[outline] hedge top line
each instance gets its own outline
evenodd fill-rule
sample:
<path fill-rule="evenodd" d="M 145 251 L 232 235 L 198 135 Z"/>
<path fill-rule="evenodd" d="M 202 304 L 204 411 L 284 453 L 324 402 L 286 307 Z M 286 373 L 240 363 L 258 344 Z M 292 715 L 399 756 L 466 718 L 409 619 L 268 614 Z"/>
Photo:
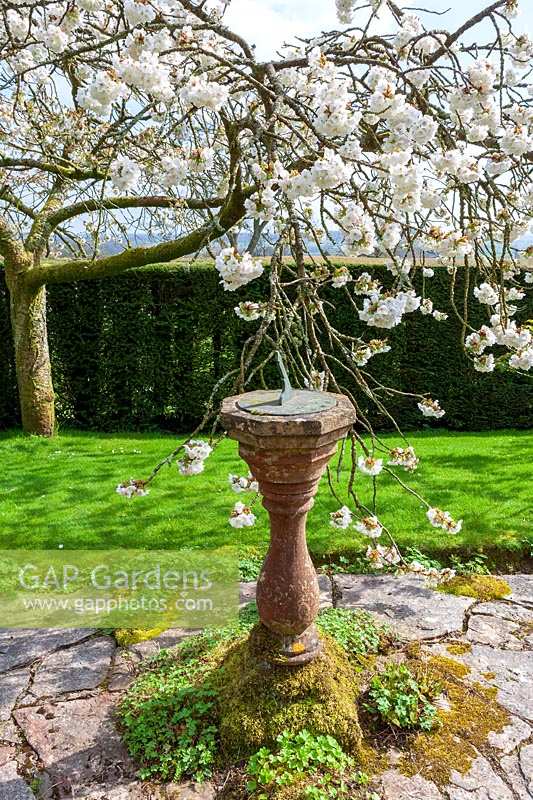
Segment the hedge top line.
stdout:
<path fill-rule="evenodd" d="M 163 275 L 187 269 L 191 270 L 214 269 L 214 259 L 198 259 L 192 260 L 186 257 L 166 262 L 158 262 L 129 270 L 112 277 L 116 278 L 136 274 L 159 273 Z M 365 257 L 356 257 L 333 256 L 328 259 L 335 267 L 345 266 L 354 268 L 369 267 L 381 269 L 387 269 L 387 264 L 381 258 Z M 436 259 L 428 258 L 424 265 L 437 270 L 445 270 L 449 267 L 442 264 Z M 309 265 L 325 261 L 320 257 L 312 258 L 306 255 L 305 260 Z M 42 263 L 46 266 L 61 262 L 61 259 L 43 259 Z M 476 270 L 475 266 L 470 266 L 463 263 L 454 265 L 460 269 L 468 268 Z M 269 265 L 271 259 L 267 256 L 263 257 L 259 256 L 265 266 Z M 282 260 L 286 263 L 292 263 L 293 259 L 289 256 L 285 256 Z M 0 257 L 0 271 L 3 271 L 3 262 Z M 71 282 L 83 281 L 83 277 Z M 104 276 L 101 280 L 107 280 Z"/>

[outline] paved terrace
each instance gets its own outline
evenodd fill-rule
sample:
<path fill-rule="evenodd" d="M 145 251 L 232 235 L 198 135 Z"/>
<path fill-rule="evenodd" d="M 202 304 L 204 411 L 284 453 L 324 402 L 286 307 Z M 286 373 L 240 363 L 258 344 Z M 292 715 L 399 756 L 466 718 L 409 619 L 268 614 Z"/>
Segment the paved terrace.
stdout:
<path fill-rule="evenodd" d="M 124 648 L 117 647 L 113 637 L 82 628 L 78 630 L 0 630 L 0 800 L 199 800 L 211 800 L 216 797 L 216 786 L 173 785 L 159 787 L 139 782 L 114 725 L 114 707 L 135 675 L 137 665 L 160 649 L 176 645 L 189 632 L 172 629 L 155 639 Z M 427 651 L 448 656 L 446 644 L 464 642 L 471 644 L 470 652 L 452 656 L 470 667 L 469 680 L 496 687 L 499 701 L 510 713 L 510 724 L 501 733 L 490 735 L 486 749 L 478 755 L 466 776 L 453 772 L 450 785 L 443 789 L 420 777 L 405 778 L 392 767 L 381 776 L 381 800 L 527 800 L 533 797 L 533 576 L 519 575 L 505 577 L 513 590 L 509 599 L 488 603 L 431 591 L 420 577 L 336 575 L 333 580 L 321 575 L 322 606 L 365 609 L 391 624 L 406 640 L 421 641 Z M 241 584 L 242 602 L 255 598 L 255 583 Z"/>

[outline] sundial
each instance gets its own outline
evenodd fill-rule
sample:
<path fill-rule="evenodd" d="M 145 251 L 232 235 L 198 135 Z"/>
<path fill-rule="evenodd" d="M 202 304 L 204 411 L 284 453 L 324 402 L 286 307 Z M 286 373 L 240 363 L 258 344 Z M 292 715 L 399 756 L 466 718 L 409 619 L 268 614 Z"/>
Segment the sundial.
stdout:
<path fill-rule="evenodd" d="M 283 388 L 272 390 L 259 390 L 246 393 L 237 401 L 237 406 L 242 410 L 255 415 L 282 416 L 298 416 L 315 414 L 326 410 L 335 407 L 337 403 L 336 399 L 329 394 L 319 391 L 295 389 L 291 386 L 287 370 L 278 350 L 276 355 L 283 382 Z"/>
<path fill-rule="evenodd" d="M 276 350 L 275 354 L 282 378 L 283 389 L 250 392 L 226 398 L 221 405 L 221 421 L 229 436 L 239 442 L 239 455 L 247 464 L 259 487 L 263 505 L 269 514 L 271 543 L 258 581 L 256 599 L 261 625 L 256 631 L 257 641 L 250 640 L 251 651 L 258 653 L 260 661 L 289 668 L 309 663 L 321 652 L 321 643 L 314 621 L 320 607 L 320 592 L 315 569 L 306 544 L 306 518 L 328 463 L 337 454 L 337 443 L 346 436 L 356 419 L 355 409 L 349 398 L 341 394 L 292 388 L 281 354 Z"/>

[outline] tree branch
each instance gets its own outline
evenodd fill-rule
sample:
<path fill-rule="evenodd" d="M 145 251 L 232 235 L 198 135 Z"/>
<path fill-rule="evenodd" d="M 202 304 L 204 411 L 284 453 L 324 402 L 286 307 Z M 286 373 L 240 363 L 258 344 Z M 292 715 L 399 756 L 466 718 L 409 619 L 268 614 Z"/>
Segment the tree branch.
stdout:
<path fill-rule="evenodd" d="M 184 199 L 168 196 L 152 195 L 154 196 L 126 197 L 114 197 L 102 199 L 89 199 L 58 210 L 48 216 L 46 220 L 47 227 L 52 230 L 59 224 L 82 214 L 102 210 L 115 210 L 133 208 L 186 208 L 192 210 L 203 210 L 222 207 L 225 201 L 225 197 L 217 197 L 202 199 Z"/>
<path fill-rule="evenodd" d="M 15 263 L 24 260 L 25 255 L 23 245 L 18 239 L 16 233 L 8 221 L 2 216 L 0 216 L 0 253 L 4 256 L 6 261 L 11 261 Z"/>
<path fill-rule="evenodd" d="M 0 200 L 3 200 L 15 208 L 20 212 L 34 220 L 36 215 L 34 211 L 12 193 L 6 185 L 0 187 Z"/>
<path fill-rule="evenodd" d="M 244 201 L 256 190 L 252 187 L 243 190 L 237 187 L 229 197 L 219 215 L 190 233 L 170 242 L 166 242 L 149 247 L 128 249 L 119 254 L 93 260 L 89 259 L 75 260 L 43 266 L 29 270 L 26 279 L 29 286 L 36 287 L 47 284 L 54 284 L 84 279 L 96 279 L 115 276 L 131 270 L 157 263 L 165 263 L 190 254 L 199 252 L 205 245 L 223 235 L 245 215 Z"/>
<path fill-rule="evenodd" d="M 483 20 L 487 16 L 506 4 L 507 0 L 496 0 L 496 1 L 469 19 L 452 34 L 448 36 L 444 44 L 430 56 L 425 65 L 432 65 L 443 55 L 447 52 L 451 45 L 456 41 L 468 30 Z"/>
<path fill-rule="evenodd" d="M 75 167 L 65 167 L 52 163 L 29 158 L 12 158 L 0 157 L 0 167 L 15 168 L 31 168 L 57 175 L 63 178 L 67 178 L 79 180 L 104 179 L 107 175 L 95 168 L 89 170 L 85 170 Z"/>

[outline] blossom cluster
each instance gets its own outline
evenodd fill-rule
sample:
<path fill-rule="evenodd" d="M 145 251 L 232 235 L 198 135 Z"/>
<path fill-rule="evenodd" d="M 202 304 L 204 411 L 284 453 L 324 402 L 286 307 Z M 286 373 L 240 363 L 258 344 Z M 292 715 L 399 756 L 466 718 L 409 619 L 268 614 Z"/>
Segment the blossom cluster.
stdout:
<path fill-rule="evenodd" d="M 256 278 L 262 275 L 264 268 L 261 259 L 255 258 L 248 252 L 240 254 L 232 247 L 222 249 L 216 258 L 215 265 L 221 277 L 221 282 L 225 290 L 229 291 L 233 291 L 247 284 Z"/>
<path fill-rule="evenodd" d="M 244 301 L 234 308 L 235 314 L 241 319 L 249 322 L 254 321 L 262 317 L 267 313 L 268 305 L 265 303 L 261 303 L 250 301 Z"/>
<path fill-rule="evenodd" d="M 228 479 L 231 488 L 235 493 L 250 492 L 259 492 L 259 486 L 257 480 L 250 474 L 246 477 L 233 474 L 229 474 Z"/>
<path fill-rule="evenodd" d="M 402 466 L 406 471 L 411 472 L 417 469 L 419 463 L 419 459 L 416 455 L 413 446 L 408 446 L 406 447 L 397 447 L 390 450 L 390 459 L 387 463 L 392 466 Z"/>
<path fill-rule="evenodd" d="M 359 366 L 363 366 L 367 364 L 372 357 L 378 354 L 389 352 L 391 349 L 386 340 L 378 339 L 372 339 L 367 342 L 359 346 L 354 350 L 353 357 L 355 363 Z"/>
<path fill-rule="evenodd" d="M 239 501 L 236 502 L 229 519 L 229 523 L 232 527 L 237 528 L 250 527 L 254 525 L 256 521 L 256 517 L 252 512 L 250 507 Z"/>
<path fill-rule="evenodd" d="M 322 157 L 316 159 L 312 167 L 304 169 L 298 174 L 288 174 L 280 180 L 280 186 L 291 201 L 302 198 L 310 198 L 322 191 L 335 188 L 349 180 L 350 171 L 348 166 L 343 159 L 335 150 L 328 148 Z"/>
<path fill-rule="evenodd" d="M 467 335 L 465 339 L 465 350 L 474 356 L 474 368 L 480 372 L 493 372 L 496 366 L 495 354 L 484 351 L 495 346 L 505 347 L 511 353 L 506 359 L 509 368 L 527 372 L 533 367 L 533 333 L 529 327 L 522 326 L 512 319 L 518 308 L 512 303 L 521 300 L 525 295 L 524 291 L 515 286 L 500 287 L 484 282 L 474 288 L 474 294 L 479 303 L 491 307 L 490 325 L 482 325 L 479 329 Z"/>
<path fill-rule="evenodd" d="M 438 527 L 450 534 L 455 534 L 459 533 L 462 527 L 462 520 L 455 521 L 447 511 L 443 511 L 437 508 L 430 507 L 427 512 L 427 517 L 433 527 Z"/>
<path fill-rule="evenodd" d="M 417 404 L 419 409 L 425 417 L 432 417 L 438 419 L 445 415 L 445 411 L 441 407 L 438 400 L 434 400 L 430 398 L 425 398 Z"/>
<path fill-rule="evenodd" d="M 361 456 L 357 461 L 359 469 L 363 474 L 374 477 L 378 475 L 383 470 L 383 459 L 375 458 L 371 456 Z"/>
<path fill-rule="evenodd" d="M 178 469 L 181 475 L 190 476 L 202 473 L 205 468 L 205 461 L 212 452 L 212 447 L 206 442 L 202 440 L 191 440 L 182 446 L 186 455 L 178 461 Z"/>
<path fill-rule="evenodd" d="M 447 583 L 456 576 L 456 571 L 450 568 L 445 568 L 439 569 L 433 566 L 428 566 L 422 563 L 418 559 L 414 559 L 404 566 L 404 568 L 407 572 L 422 576 L 428 579 L 428 583 L 435 585 L 439 585 Z"/>
<path fill-rule="evenodd" d="M 338 511 L 330 513 L 330 523 L 333 528 L 346 529 L 352 526 L 361 534 L 371 539 L 372 543 L 367 548 L 366 555 L 371 564 L 376 568 L 382 568 L 386 566 L 393 566 L 397 564 L 401 561 L 401 556 L 395 546 L 387 547 L 380 545 L 377 541 L 381 536 L 383 532 L 383 526 L 375 515 L 369 515 L 355 520 L 352 512 L 347 506 L 342 506 Z"/>
<path fill-rule="evenodd" d="M 168 155 L 163 156 L 161 160 L 161 177 L 160 179 L 161 185 L 167 188 L 173 187 L 183 183 L 188 176 L 200 175 L 211 169 L 213 165 L 214 157 L 214 151 L 208 147 L 193 148 L 189 154 L 180 154 L 176 156 Z"/>
<path fill-rule="evenodd" d="M 145 485 L 145 482 L 141 480 L 130 479 L 130 482 L 119 484 L 116 489 L 116 492 L 120 495 L 127 498 L 147 496 L 149 492 Z"/>
<path fill-rule="evenodd" d="M 390 329 L 399 325 L 402 321 L 404 315 L 416 311 L 420 306 L 421 298 L 417 296 L 414 290 L 392 292 L 383 292 L 379 289 L 371 292 L 370 296 L 364 299 L 362 309 L 358 311 L 359 318 L 369 326 Z"/>

